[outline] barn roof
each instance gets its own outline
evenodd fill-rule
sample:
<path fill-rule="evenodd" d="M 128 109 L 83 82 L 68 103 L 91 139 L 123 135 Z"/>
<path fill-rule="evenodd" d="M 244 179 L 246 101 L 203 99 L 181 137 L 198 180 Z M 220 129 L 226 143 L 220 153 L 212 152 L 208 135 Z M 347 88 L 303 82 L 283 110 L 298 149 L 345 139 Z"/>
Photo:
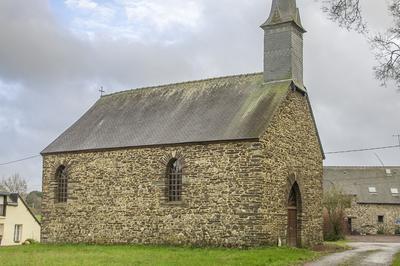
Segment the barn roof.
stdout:
<path fill-rule="evenodd" d="M 275 111 L 287 94 L 290 88 L 294 86 L 291 81 L 264 83 L 263 73 L 257 73 L 204 80 L 146 88 L 130 90 L 101 97 L 81 118 L 45 149 L 42 154 L 115 148 L 204 142 L 228 140 L 239 140 L 259 138 L 265 131 Z"/>
<path fill-rule="evenodd" d="M 343 190 L 347 194 L 356 196 L 358 203 L 367 204 L 400 204 L 400 194 L 393 193 L 392 189 L 397 189 L 400 193 L 400 167 L 324 167 L 324 189 L 328 189 L 334 186 Z M 376 192 L 372 189 L 370 192 L 370 188 L 374 188 Z"/>

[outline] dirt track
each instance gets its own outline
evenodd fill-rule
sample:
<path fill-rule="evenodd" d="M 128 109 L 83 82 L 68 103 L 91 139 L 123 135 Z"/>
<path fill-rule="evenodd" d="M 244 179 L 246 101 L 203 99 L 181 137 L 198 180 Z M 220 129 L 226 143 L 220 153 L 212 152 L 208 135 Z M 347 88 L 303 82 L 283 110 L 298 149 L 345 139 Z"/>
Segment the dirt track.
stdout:
<path fill-rule="evenodd" d="M 348 266 L 353 265 L 357 266 L 361 265 L 365 266 L 384 265 L 391 265 L 391 263 L 395 254 L 400 251 L 400 237 L 364 236 L 359 236 L 355 237 L 349 237 L 348 241 L 358 241 L 347 244 L 354 249 L 326 256 L 320 260 L 312 263 L 307 263 L 306 266 L 334 266 L 338 265 L 343 266 Z"/>

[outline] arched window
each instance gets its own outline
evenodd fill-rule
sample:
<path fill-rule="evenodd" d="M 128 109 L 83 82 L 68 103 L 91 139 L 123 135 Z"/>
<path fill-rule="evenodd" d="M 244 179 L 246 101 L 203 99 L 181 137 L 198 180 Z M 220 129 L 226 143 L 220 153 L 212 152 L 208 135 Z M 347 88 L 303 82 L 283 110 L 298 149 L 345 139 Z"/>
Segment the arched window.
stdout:
<path fill-rule="evenodd" d="M 56 191 L 56 202 L 61 203 L 67 202 L 68 194 L 68 178 L 66 166 L 62 165 L 60 166 L 59 166 L 56 172 L 56 180 L 57 184 Z"/>
<path fill-rule="evenodd" d="M 180 161 L 174 158 L 170 160 L 168 164 L 167 173 L 167 197 L 169 202 L 181 201 L 182 191 L 182 169 Z"/>

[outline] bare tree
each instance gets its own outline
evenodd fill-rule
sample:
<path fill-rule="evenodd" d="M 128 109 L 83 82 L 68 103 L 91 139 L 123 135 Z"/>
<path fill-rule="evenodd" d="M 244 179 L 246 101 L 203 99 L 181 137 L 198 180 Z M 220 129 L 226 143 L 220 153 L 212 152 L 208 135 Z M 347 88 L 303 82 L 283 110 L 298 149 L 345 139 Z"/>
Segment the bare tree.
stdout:
<path fill-rule="evenodd" d="M 344 238 L 344 230 L 343 225 L 345 214 L 345 209 L 351 207 L 351 198 L 347 195 L 340 189 L 334 187 L 329 190 L 324 192 L 323 204 L 326 212 L 325 218 L 324 235 L 325 240 L 338 240 Z"/>
<path fill-rule="evenodd" d="M 385 32 L 372 37 L 368 35 L 368 30 L 367 25 L 363 19 L 362 8 L 359 0 L 322 0 L 323 6 L 323 10 L 328 16 L 332 20 L 336 22 L 341 26 L 349 30 L 354 30 L 367 36 L 370 42 L 377 60 L 377 64 L 374 68 L 376 78 L 381 81 L 384 87 L 388 81 L 394 81 L 399 89 L 400 90 L 400 16 L 400 0 L 390 0 L 388 8 L 393 19 L 393 25 Z"/>
<path fill-rule="evenodd" d="M 323 0 L 323 11 L 327 14 L 330 19 L 336 22 L 341 26 L 349 30 L 355 30 L 361 33 L 366 32 L 366 25 L 363 20 L 360 3 L 360 0 Z"/>
<path fill-rule="evenodd" d="M 7 178 L 3 178 L 0 182 L 0 187 L 4 190 L 8 192 L 12 192 L 21 194 L 22 195 L 26 195 L 27 193 L 27 184 L 26 180 L 21 177 L 20 176 L 19 174 L 15 174 Z"/>

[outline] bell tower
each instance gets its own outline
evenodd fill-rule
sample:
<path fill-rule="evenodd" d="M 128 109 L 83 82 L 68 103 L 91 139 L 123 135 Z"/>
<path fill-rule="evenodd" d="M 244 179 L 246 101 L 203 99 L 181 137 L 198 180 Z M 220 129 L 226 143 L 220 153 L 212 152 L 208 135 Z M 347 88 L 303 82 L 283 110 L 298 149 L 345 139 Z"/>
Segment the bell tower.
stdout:
<path fill-rule="evenodd" d="M 264 81 L 268 82 L 284 80 L 292 80 L 299 88 L 304 88 L 303 81 L 303 34 L 306 32 L 302 25 L 298 8 L 297 9 L 296 0 L 273 0 L 270 15 L 266 22 L 260 27 L 265 31 L 264 44 Z"/>

